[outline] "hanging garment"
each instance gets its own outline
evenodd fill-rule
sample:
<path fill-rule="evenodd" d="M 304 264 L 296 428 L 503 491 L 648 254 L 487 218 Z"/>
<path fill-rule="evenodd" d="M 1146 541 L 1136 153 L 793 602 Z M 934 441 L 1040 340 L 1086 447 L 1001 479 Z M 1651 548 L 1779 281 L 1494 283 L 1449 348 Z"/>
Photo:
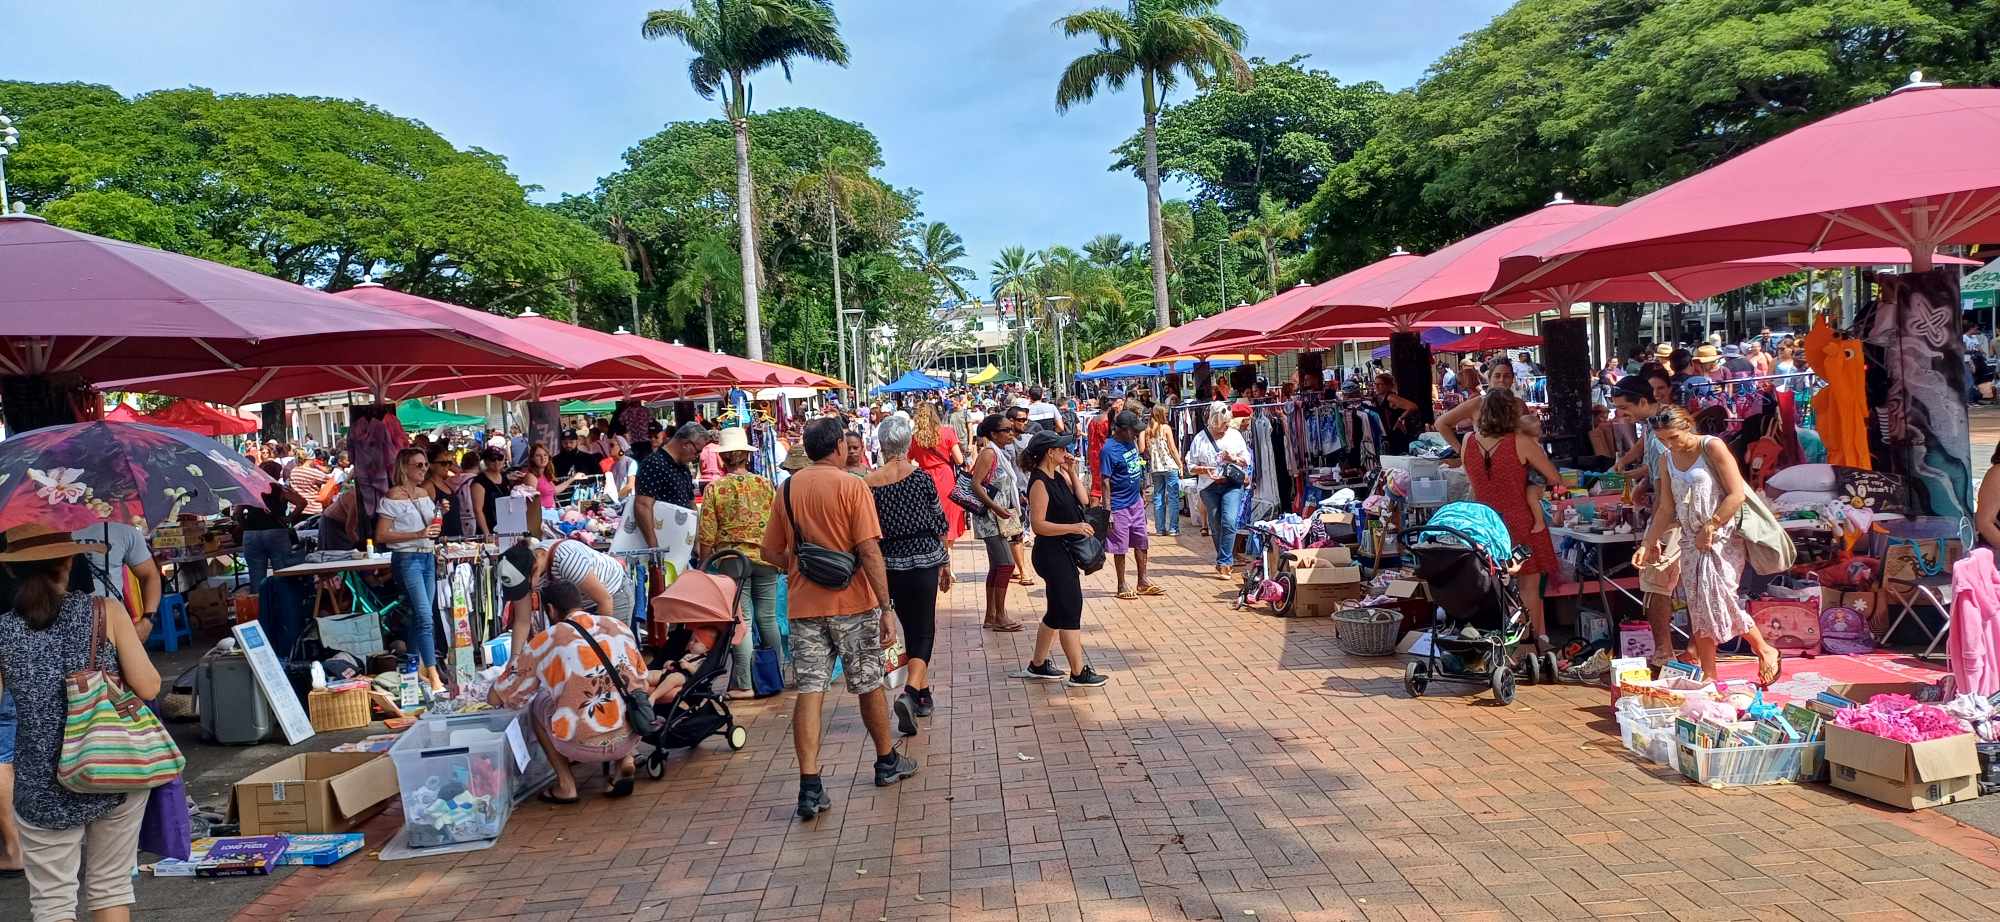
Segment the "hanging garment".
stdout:
<path fill-rule="evenodd" d="M 2000 571 L 1996 571 L 1993 553 L 1988 548 L 1978 548 L 1953 564 L 1952 604 L 1947 647 L 1949 662 L 1957 693 L 1987 697 L 2000 690 Z"/>
<path fill-rule="evenodd" d="M 1825 445 L 1829 464 L 1872 470 L 1867 433 L 1869 413 L 1866 401 L 1866 375 L 1861 341 L 1840 337 L 1824 319 L 1817 319 L 1803 341 L 1810 364 L 1827 383 L 1811 400 L 1817 432 Z"/>

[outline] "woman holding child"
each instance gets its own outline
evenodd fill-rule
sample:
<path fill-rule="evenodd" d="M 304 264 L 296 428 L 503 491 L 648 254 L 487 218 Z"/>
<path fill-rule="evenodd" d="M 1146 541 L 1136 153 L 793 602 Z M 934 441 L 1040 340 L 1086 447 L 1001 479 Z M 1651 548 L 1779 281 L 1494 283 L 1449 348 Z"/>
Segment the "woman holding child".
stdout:
<path fill-rule="evenodd" d="M 1510 391 L 1494 388 L 1484 395 L 1472 435 L 1463 442 L 1464 467 L 1474 500 L 1496 510 L 1506 525 L 1513 544 L 1529 549 L 1529 558 L 1519 568 L 1521 599 L 1529 617 L 1537 652 L 1546 652 L 1549 646 L 1542 588 L 1547 575 L 1557 571 L 1557 560 L 1540 503 L 1530 502 L 1529 472 L 1531 468 L 1552 484 L 1561 483 L 1560 476 L 1537 439 L 1522 432 L 1521 419 L 1526 405 Z"/>

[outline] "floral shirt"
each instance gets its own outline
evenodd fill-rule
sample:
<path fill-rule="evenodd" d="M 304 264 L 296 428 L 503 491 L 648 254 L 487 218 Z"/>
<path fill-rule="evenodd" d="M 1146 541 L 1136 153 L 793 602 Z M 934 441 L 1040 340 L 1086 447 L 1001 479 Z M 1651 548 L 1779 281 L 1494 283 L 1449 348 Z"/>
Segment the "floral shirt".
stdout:
<path fill-rule="evenodd" d="M 611 659 L 629 690 L 643 693 L 648 689 L 644 659 L 630 630 L 616 617 L 597 617 L 580 611 L 568 615 L 569 623 L 558 622 L 530 639 L 519 656 L 509 661 L 493 688 L 493 695 L 508 707 L 525 708 L 541 693 L 549 696 L 548 729 L 554 739 L 565 743 L 590 744 L 620 741 L 629 731 L 624 704 L 602 660 L 578 632 L 576 624 L 588 631 Z"/>
<path fill-rule="evenodd" d="M 770 482 L 759 475 L 745 473 L 726 476 L 708 485 L 701 507 L 697 533 L 698 544 L 713 550 L 730 549 L 741 551 L 755 564 L 766 565 L 760 547 L 776 494 Z"/>

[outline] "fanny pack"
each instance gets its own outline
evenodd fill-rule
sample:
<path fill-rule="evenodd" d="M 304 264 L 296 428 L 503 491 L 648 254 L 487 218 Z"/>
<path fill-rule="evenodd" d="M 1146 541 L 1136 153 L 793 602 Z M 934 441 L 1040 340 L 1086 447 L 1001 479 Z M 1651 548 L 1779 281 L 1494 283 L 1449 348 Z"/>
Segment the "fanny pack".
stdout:
<path fill-rule="evenodd" d="M 844 590 L 851 583 L 858 560 L 853 554 L 828 548 L 805 540 L 790 501 L 791 483 L 789 479 L 782 490 L 788 521 L 794 534 L 793 551 L 800 573 L 812 583 L 831 590 Z"/>

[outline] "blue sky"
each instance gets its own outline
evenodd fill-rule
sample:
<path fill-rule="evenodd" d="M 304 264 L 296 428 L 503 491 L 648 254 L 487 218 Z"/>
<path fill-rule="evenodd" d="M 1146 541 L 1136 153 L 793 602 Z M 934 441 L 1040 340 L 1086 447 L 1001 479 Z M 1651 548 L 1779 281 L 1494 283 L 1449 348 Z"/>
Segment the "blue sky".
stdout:
<path fill-rule="evenodd" d="M 694 94 L 685 80 L 686 50 L 672 42 L 645 42 L 637 32 L 649 0 L 355 0 L 335 5 L 263 0 L 183 0 L 179 2 L 0 0 L 7 36 L 0 78 L 104 83 L 126 93 L 196 84 L 225 92 L 280 92 L 361 99 L 429 124 L 459 146 L 479 146 L 503 155 L 523 181 L 546 187 L 540 198 L 590 190 L 597 178 L 617 168 L 624 150 L 671 120 L 712 117 L 717 109 Z M 775 70 L 755 82 L 757 107 L 810 106 L 865 124 L 882 139 L 889 182 L 922 190 L 926 217 L 946 221 L 967 239 L 970 266 L 981 273 L 1003 245 L 1077 244 L 1103 231 L 1145 238 L 1144 190 L 1133 177 L 1108 172 L 1109 150 L 1137 127 L 1139 102 L 1133 90 L 1057 115 L 1052 104 L 1056 75 L 1087 43 L 1053 33 L 1049 23 L 1087 0 L 840 0 L 838 7 L 854 61 L 849 69 L 803 64 L 788 85 Z M 1436 57 L 1508 5 L 1500 0 L 1406 0 L 1396 3 L 1313 0 L 1225 0 L 1222 10 L 1247 28 L 1250 54 L 1279 59 L 1301 53 L 1345 81 L 1378 80 L 1394 89 L 1410 85 Z"/>

